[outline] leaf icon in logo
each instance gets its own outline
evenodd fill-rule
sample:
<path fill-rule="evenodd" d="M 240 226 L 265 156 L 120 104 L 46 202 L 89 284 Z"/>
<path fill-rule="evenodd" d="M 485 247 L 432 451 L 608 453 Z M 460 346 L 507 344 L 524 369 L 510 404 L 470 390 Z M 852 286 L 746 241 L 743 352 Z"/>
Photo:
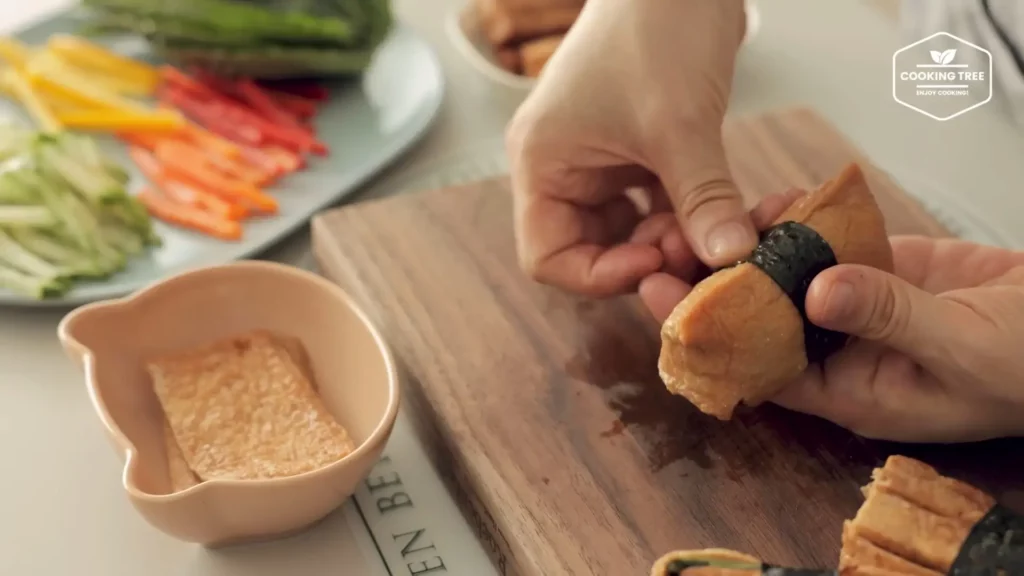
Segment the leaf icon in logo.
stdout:
<path fill-rule="evenodd" d="M 943 53 L 935 50 L 931 50 L 930 53 L 933 62 L 937 64 L 941 64 L 942 62 Z"/>
<path fill-rule="evenodd" d="M 953 61 L 956 53 L 956 49 L 949 49 L 941 53 L 941 64 L 948 64 Z"/>

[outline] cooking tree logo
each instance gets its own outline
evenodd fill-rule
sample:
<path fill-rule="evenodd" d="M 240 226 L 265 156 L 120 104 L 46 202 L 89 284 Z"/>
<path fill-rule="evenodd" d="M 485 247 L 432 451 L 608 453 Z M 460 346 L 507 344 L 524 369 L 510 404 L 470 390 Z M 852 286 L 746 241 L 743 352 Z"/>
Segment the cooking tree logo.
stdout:
<path fill-rule="evenodd" d="M 893 56 L 893 96 L 895 101 L 909 108 L 939 121 L 949 120 L 989 102 L 992 97 L 992 54 L 983 48 L 945 32 L 939 32 L 896 51 Z"/>

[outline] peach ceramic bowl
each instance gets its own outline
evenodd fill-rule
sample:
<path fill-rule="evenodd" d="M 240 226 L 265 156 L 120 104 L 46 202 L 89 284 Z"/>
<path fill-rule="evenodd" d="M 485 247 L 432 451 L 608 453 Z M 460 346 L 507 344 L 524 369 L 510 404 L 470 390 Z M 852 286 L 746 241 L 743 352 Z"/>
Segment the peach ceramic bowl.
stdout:
<path fill-rule="evenodd" d="M 399 387 L 392 355 L 376 329 L 342 289 L 310 272 L 274 263 L 247 261 L 199 269 L 173 276 L 125 298 L 86 305 L 67 314 L 57 330 L 64 349 L 82 367 L 91 401 L 111 442 L 124 461 L 123 485 L 133 505 L 151 525 L 178 539 L 210 546 L 275 538 L 307 528 L 343 504 L 376 463 L 393 428 L 399 406 Z M 172 494 L 162 433 L 163 414 L 144 365 L 149 357 L 185 349 L 254 329 L 263 329 L 299 338 L 307 351 L 317 387 L 330 413 L 348 430 L 358 449 L 342 459 L 309 473 L 269 480 L 211 480 Z"/>

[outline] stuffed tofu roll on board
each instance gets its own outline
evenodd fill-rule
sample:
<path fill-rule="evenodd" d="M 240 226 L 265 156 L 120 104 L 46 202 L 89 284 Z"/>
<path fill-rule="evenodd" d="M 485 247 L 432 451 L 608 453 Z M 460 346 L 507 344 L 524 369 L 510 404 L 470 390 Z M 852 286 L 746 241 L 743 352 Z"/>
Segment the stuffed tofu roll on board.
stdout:
<path fill-rule="evenodd" d="M 689 551 L 676 551 L 666 554 L 657 560 L 652 567 L 651 576 L 826 576 L 837 576 L 837 571 L 778 567 L 766 564 L 756 557 L 726 549 L 706 549 Z"/>
<path fill-rule="evenodd" d="M 808 287 L 818 273 L 837 264 L 861 264 L 892 272 L 893 258 L 882 214 L 859 166 L 850 164 L 834 179 L 788 208 L 762 236 L 761 242 L 750 258 L 706 277 L 679 303 L 662 326 L 659 371 L 668 391 L 685 397 L 703 412 L 728 421 L 740 402 L 753 406 L 767 400 L 812 363 L 820 362 L 843 347 L 847 336 L 817 327 L 807 320 L 803 304 Z"/>
<path fill-rule="evenodd" d="M 926 464 L 901 456 L 891 456 L 883 467 L 875 470 L 871 482 L 864 490 L 866 499 L 854 518 L 844 524 L 839 568 L 842 576 L 866 575 L 882 570 L 914 576 L 1010 576 L 1024 573 L 1024 518 L 999 504 L 989 495 L 965 483 L 943 476 Z"/>

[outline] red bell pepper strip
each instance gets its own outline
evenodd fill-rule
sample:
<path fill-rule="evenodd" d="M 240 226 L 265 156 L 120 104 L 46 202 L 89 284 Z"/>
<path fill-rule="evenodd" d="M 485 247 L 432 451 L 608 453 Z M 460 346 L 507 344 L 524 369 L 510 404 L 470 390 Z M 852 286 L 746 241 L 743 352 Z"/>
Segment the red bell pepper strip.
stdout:
<path fill-rule="evenodd" d="M 161 92 L 161 98 L 169 104 L 177 108 L 186 115 L 202 125 L 208 130 L 237 143 L 255 146 L 259 146 L 264 143 L 265 137 L 259 130 L 249 125 L 228 118 L 223 115 L 224 105 L 219 102 L 212 103 L 195 100 L 183 91 L 170 89 L 166 89 Z"/>
<path fill-rule="evenodd" d="M 297 117 L 281 106 L 257 85 L 252 80 L 242 80 L 235 84 L 238 96 L 253 109 L 266 119 L 282 126 L 291 127 L 306 131 L 305 127 L 301 125 Z"/>
<path fill-rule="evenodd" d="M 303 120 L 307 120 L 311 119 L 317 114 L 318 110 L 315 102 L 309 99 L 291 94 L 271 90 L 267 90 L 268 95 L 280 106 L 293 114 Z"/>

